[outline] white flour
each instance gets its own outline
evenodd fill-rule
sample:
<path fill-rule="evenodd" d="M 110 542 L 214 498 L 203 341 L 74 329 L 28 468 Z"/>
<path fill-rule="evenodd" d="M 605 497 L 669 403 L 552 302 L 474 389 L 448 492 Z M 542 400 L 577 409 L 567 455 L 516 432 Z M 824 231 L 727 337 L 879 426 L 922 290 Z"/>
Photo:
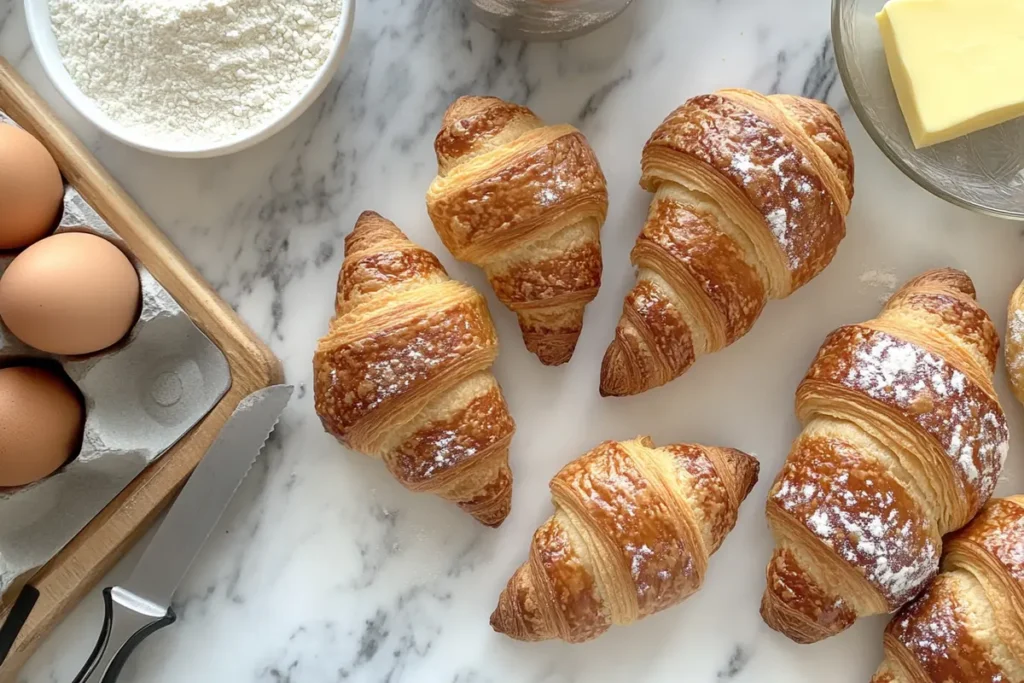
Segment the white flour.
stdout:
<path fill-rule="evenodd" d="M 207 144 L 221 141 L 269 122 L 300 97 L 328 57 L 344 0 L 50 0 L 51 21 L 66 67 L 75 83 L 117 122 L 162 143 Z"/>

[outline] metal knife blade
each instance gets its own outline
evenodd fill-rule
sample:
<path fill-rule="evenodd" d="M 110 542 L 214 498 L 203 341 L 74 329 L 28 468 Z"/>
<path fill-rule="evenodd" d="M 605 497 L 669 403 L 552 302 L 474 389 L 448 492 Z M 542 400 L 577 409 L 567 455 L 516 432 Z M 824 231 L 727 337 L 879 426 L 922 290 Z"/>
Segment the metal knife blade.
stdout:
<path fill-rule="evenodd" d="M 269 438 L 293 391 L 292 386 L 278 385 L 257 391 L 242 400 L 172 506 L 130 577 L 120 587 L 154 605 L 166 609 L 170 607 L 173 595 Z"/>
<path fill-rule="evenodd" d="M 96 645 L 72 683 L 115 683 L 132 652 L 145 638 L 175 622 L 176 616 L 171 606 L 172 597 L 273 431 L 292 393 L 292 386 L 279 385 L 257 391 L 242 400 L 188 481 L 159 528 L 127 582 L 104 590 L 104 620 Z"/>

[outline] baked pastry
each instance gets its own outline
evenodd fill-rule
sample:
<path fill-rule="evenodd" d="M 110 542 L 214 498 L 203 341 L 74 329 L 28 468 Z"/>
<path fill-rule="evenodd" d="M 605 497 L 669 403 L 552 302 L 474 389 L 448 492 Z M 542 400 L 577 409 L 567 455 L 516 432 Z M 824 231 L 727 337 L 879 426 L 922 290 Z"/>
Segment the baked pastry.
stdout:
<path fill-rule="evenodd" d="M 1012 389 L 1018 401 L 1024 403 L 1024 281 L 1011 296 L 1008 309 L 1008 318 L 1006 339 L 1005 362 Z"/>
<path fill-rule="evenodd" d="M 363 213 L 345 241 L 345 256 L 338 282 L 335 316 L 326 335 L 319 342 L 313 359 L 315 407 L 326 430 L 347 446 L 384 461 L 392 475 L 410 490 L 432 493 L 457 504 L 487 526 L 499 526 L 510 510 L 512 482 L 507 453 L 515 427 L 501 390 L 490 369 L 498 353 L 498 339 L 483 296 L 468 285 L 451 280 L 435 255 L 411 242 L 393 223 L 372 212 Z"/>
<path fill-rule="evenodd" d="M 575 644 L 599 636 L 614 624 L 628 624 L 681 602 L 701 587 L 710 558 L 736 523 L 739 506 L 757 481 L 758 463 L 753 457 L 733 449 L 678 444 L 657 448 L 648 437 L 622 442 L 605 442 L 557 473 L 550 486 L 556 512 L 534 534 L 529 560 L 518 569 L 503 592 L 490 622 L 495 630 L 519 640 L 536 641 L 558 638 Z"/>
<path fill-rule="evenodd" d="M 816 642 L 848 628 L 858 617 L 895 611 L 917 595 L 938 571 L 943 536 L 969 522 L 991 496 L 1008 450 L 1007 423 L 992 382 L 999 341 L 992 322 L 976 301 L 972 282 L 963 272 L 948 269 L 929 271 L 909 281 L 891 297 L 878 317 L 863 324 L 841 327 L 827 338 L 797 391 L 796 413 L 804 426 L 770 492 L 766 513 L 777 545 L 768 567 L 761 613 L 768 625 L 800 643 Z"/>
<path fill-rule="evenodd" d="M 853 156 L 838 115 L 825 103 L 788 95 L 765 96 L 746 90 L 724 90 L 694 98 L 670 114 L 649 139 L 643 151 L 641 187 L 654 193 L 647 219 L 630 257 L 638 271 L 636 285 L 626 296 L 621 319 L 602 363 L 600 388 L 602 395 L 634 395 L 661 385 L 683 374 L 699 356 L 718 351 L 748 333 L 768 300 L 785 298 L 828 266 L 845 234 L 845 220 L 853 195 Z"/>
<path fill-rule="evenodd" d="M 440 238 L 455 257 L 483 268 L 499 299 L 517 315 L 527 348 L 546 365 L 564 364 L 571 358 L 583 324 L 584 307 L 597 296 L 602 272 L 600 232 L 608 207 L 606 182 L 594 152 L 582 134 L 570 125 L 547 126 L 528 109 L 493 97 L 461 97 L 448 108 L 435 143 L 439 171 L 427 194 L 427 209 Z"/>
<path fill-rule="evenodd" d="M 947 540 L 941 573 L 917 599 L 896 615 L 885 631 L 885 658 L 872 680 L 876 683 L 930 683 L 934 682 L 983 683 L 1024 681 L 1024 509 L 1024 495 L 991 501 L 971 524 Z"/>

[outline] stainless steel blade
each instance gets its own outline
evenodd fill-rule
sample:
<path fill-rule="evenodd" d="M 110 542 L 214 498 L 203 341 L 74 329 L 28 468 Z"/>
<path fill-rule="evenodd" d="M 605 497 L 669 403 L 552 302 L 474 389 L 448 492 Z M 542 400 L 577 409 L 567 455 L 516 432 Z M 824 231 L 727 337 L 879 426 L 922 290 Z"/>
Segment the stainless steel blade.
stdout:
<path fill-rule="evenodd" d="M 214 528 L 272 432 L 292 393 L 292 386 L 278 385 L 255 392 L 242 400 L 172 506 L 130 577 L 121 587 L 155 606 L 169 608 L 175 591 Z"/>

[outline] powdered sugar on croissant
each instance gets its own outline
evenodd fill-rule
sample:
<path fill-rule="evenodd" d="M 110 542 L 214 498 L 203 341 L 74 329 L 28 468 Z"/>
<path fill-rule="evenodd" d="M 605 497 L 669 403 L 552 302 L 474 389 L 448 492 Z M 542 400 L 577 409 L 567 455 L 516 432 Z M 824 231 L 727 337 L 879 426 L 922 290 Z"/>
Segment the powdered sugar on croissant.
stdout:
<path fill-rule="evenodd" d="M 871 683 L 912 683 L 938 681 L 973 683 L 1024 681 L 1024 519 L 1024 496 L 992 500 L 971 524 L 948 540 L 941 573 L 919 597 L 895 616 L 885 631 L 885 657 Z"/>
<path fill-rule="evenodd" d="M 375 213 L 365 212 L 346 239 L 346 255 L 339 278 L 335 316 L 313 355 L 315 407 L 326 430 L 350 447 L 383 460 L 392 474 L 410 490 L 428 492 L 457 503 L 484 524 L 497 527 L 507 517 L 511 502 L 512 475 L 508 462 L 508 449 L 515 427 L 501 390 L 490 369 L 498 353 L 498 339 L 484 298 L 469 285 L 451 280 L 434 255 L 411 242 L 394 224 Z"/>
<path fill-rule="evenodd" d="M 699 356 L 718 351 L 748 333 L 769 299 L 785 298 L 828 266 L 845 234 L 845 220 L 853 194 L 853 157 L 837 114 L 824 103 L 786 95 L 765 96 L 745 90 L 727 90 L 694 98 L 671 114 L 656 130 L 644 148 L 642 186 L 654 194 L 647 220 L 630 258 L 638 270 L 637 284 L 625 299 L 623 313 L 601 368 L 602 395 L 632 395 L 657 387 L 683 374 Z"/>
<path fill-rule="evenodd" d="M 608 199 L 605 178 L 592 149 L 579 131 L 568 125 L 545 126 L 529 109 L 492 97 L 462 97 L 448 108 L 435 144 L 439 171 L 427 194 L 428 212 L 438 233 L 454 257 L 483 267 L 499 299 L 517 314 L 527 348 L 546 365 L 562 364 L 571 358 L 582 328 L 584 307 L 596 297 L 602 274 L 600 230 L 606 216 Z"/>
<path fill-rule="evenodd" d="M 804 426 L 768 498 L 767 514 L 777 545 L 769 565 L 761 613 L 768 624 L 798 642 L 815 642 L 844 630 L 859 617 L 894 611 L 918 594 L 938 571 L 943 535 L 964 526 L 991 497 L 1008 450 L 1008 428 L 992 382 L 999 340 L 992 322 L 976 302 L 973 284 L 964 273 L 948 269 L 927 272 L 903 285 L 874 320 L 837 329 L 826 340 L 797 391 L 797 414 Z"/>

